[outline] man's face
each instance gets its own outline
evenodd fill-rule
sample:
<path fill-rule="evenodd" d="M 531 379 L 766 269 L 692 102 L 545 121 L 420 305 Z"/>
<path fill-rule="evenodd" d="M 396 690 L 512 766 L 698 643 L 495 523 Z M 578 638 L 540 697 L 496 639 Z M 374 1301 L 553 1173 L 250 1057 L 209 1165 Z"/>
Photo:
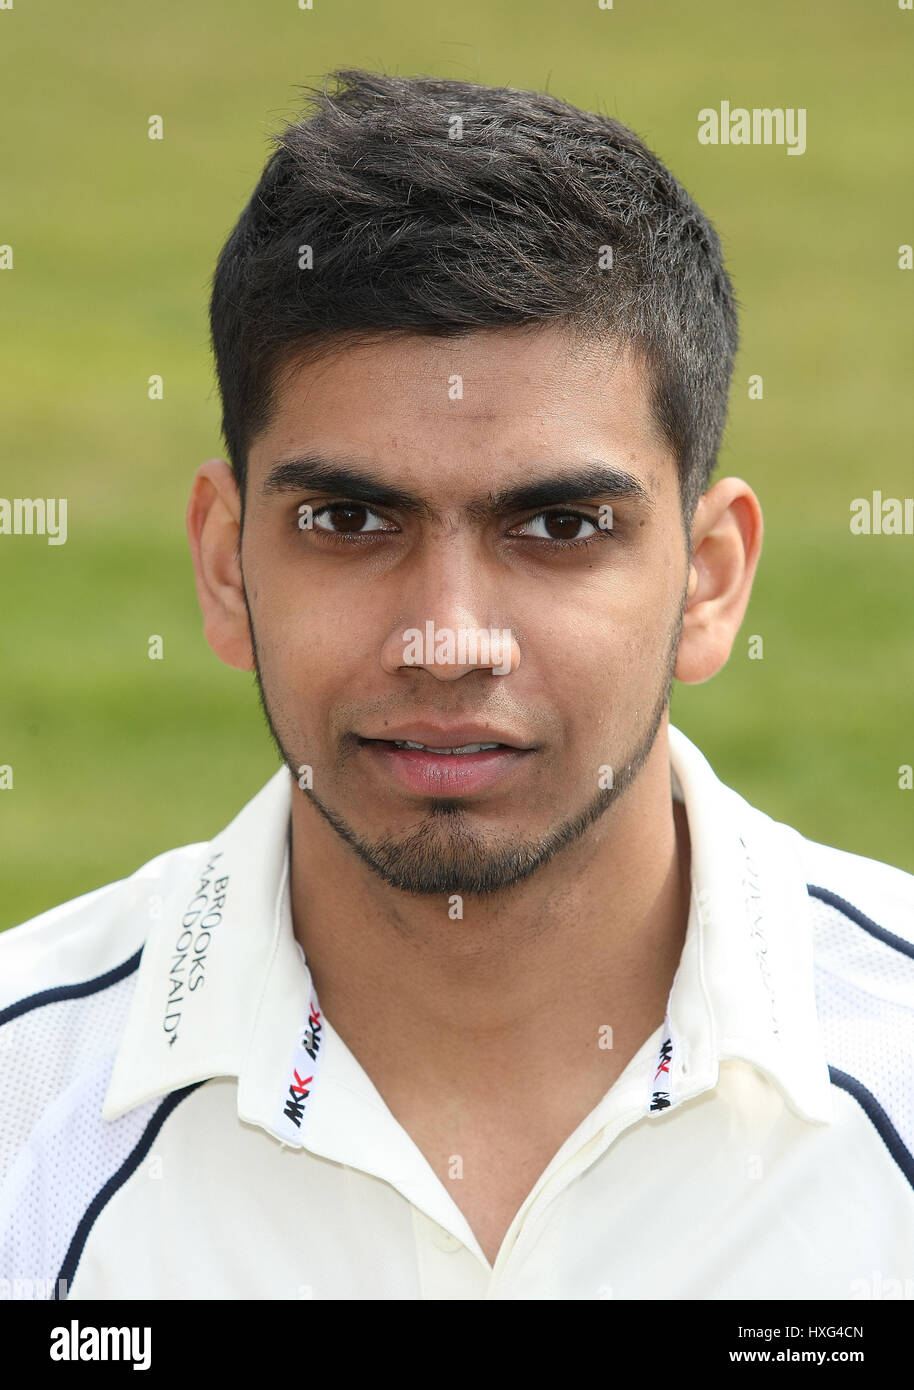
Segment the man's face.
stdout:
<path fill-rule="evenodd" d="M 450 341 L 414 335 L 356 347 L 289 372 L 278 392 L 276 414 L 249 454 L 241 561 L 264 707 L 284 759 L 315 809 L 386 882 L 413 893 L 490 893 L 517 883 L 598 822 L 644 766 L 662 722 L 676 658 L 688 565 L 674 457 L 649 417 L 645 369 L 603 346 L 573 346 L 558 330 L 484 330 Z M 437 749 L 497 743 L 495 750 L 440 753 L 396 746 L 405 741 Z M 317 467 L 341 476 L 313 481 Z"/>

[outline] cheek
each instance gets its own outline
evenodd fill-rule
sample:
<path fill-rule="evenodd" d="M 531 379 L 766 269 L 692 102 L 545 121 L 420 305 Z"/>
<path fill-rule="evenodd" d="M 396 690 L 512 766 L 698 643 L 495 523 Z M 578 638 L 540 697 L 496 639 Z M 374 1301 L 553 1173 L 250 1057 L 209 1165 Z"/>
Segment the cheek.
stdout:
<path fill-rule="evenodd" d="M 359 655 L 362 642 L 359 633 L 346 626 L 338 613 L 324 617 L 310 607 L 294 614 L 285 613 L 275 626 L 267 622 L 268 652 L 261 651 L 261 667 L 268 671 L 276 694 L 292 701 L 320 704 L 323 694 L 329 700 L 347 686 L 351 688 L 358 683 L 360 672 L 364 677 L 364 657 Z M 258 642 L 264 639 L 258 630 Z"/>
<path fill-rule="evenodd" d="M 257 574 L 257 582 L 248 585 L 248 599 L 263 667 L 268 656 L 272 669 L 294 674 L 294 685 L 307 679 L 310 674 L 345 667 L 346 657 L 358 642 L 358 634 L 353 625 L 361 617 L 350 602 L 341 602 L 339 586 L 323 581 L 315 567 L 305 570 L 294 554 L 288 555 L 282 542 L 271 548 L 267 542 L 262 542 L 250 568 Z"/>
<path fill-rule="evenodd" d="M 655 619 L 653 628 L 626 615 L 624 619 L 605 612 L 574 624 L 574 631 L 555 634 L 553 642 L 537 638 L 534 650 L 528 650 L 526 668 L 522 659 L 515 688 L 527 704 L 541 703 L 556 714 L 564 729 L 567 756 L 588 758 L 609 739 L 614 751 L 630 727 L 637 727 L 649 708 L 653 709 L 665 662 L 668 638 Z"/>
<path fill-rule="evenodd" d="M 647 602 L 642 595 L 622 594 L 617 592 L 576 611 L 571 631 L 553 635 L 552 651 L 560 667 L 570 672 L 568 685 L 579 701 L 586 702 L 591 692 L 621 691 L 656 682 L 658 669 L 665 662 L 673 619 L 671 600 L 667 594 L 659 593 Z"/>
<path fill-rule="evenodd" d="M 670 631 L 655 615 L 645 615 L 640 623 L 607 623 L 601 636 L 593 642 L 590 660 L 586 668 L 580 667 L 569 697 L 582 740 L 587 747 L 604 749 L 603 761 L 612 761 L 612 756 L 633 739 L 653 713 L 667 674 Z"/>

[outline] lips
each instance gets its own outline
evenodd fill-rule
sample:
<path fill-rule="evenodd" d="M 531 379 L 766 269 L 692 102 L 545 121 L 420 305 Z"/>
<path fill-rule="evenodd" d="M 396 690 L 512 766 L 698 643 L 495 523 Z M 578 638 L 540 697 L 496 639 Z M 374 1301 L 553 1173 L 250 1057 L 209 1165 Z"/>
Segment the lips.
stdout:
<path fill-rule="evenodd" d="M 417 795 L 454 798 L 479 794 L 507 783 L 533 754 L 533 750 L 520 747 L 493 738 L 467 737 L 464 730 L 444 732 L 437 730 L 431 736 L 435 743 L 414 737 L 378 738 L 361 738 L 361 746 L 374 771 L 388 790 L 393 786 Z"/>

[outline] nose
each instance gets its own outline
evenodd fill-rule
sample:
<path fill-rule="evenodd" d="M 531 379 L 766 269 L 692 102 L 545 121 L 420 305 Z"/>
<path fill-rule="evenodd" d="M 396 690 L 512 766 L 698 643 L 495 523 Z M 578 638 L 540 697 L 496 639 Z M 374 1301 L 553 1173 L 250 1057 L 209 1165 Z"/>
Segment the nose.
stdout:
<path fill-rule="evenodd" d="M 514 632 L 508 627 L 482 627 L 465 622 L 455 626 L 437 623 L 434 619 L 426 619 L 421 626 L 405 627 L 392 631 L 385 644 L 381 662 L 391 674 L 407 668 L 422 668 L 439 680 L 455 680 L 471 671 L 488 669 L 495 675 L 507 675 L 516 670 L 520 662 L 520 648 Z"/>
<path fill-rule="evenodd" d="M 472 671 L 489 670 L 495 675 L 507 675 L 519 668 L 521 653 L 515 630 L 501 618 L 491 621 L 498 610 L 478 561 L 462 545 L 449 545 L 446 558 L 430 557 L 411 574 L 408 590 L 399 592 L 398 614 L 382 645 L 381 664 L 391 674 L 418 667 L 441 681 L 455 680 Z"/>

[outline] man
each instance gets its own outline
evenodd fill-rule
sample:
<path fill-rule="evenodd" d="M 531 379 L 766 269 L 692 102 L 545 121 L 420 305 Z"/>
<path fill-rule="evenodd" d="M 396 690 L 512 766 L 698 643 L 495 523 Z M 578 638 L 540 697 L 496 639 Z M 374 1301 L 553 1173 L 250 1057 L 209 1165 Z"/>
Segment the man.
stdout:
<path fill-rule="evenodd" d="M 217 264 L 211 318 L 228 455 L 197 470 L 187 522 L 207 640 L 224 662 L 255 675 L 283 767 L 215 839 L 162 854 L 131 877 L 44 914 L 0 938 L 3 989 L 2 1276 L 43 1298 L 854 1298 L 914 1277 L 910 1007 L 914 1001 L 914 879 L 899 870 L 810 842 L 747 804 L 669 721 L 671 681 L 705 682 L 726 662 L 746 609 L 763 537 L 758 498 L 738 477 L 711 484 L 738 335 L 732 294 L 715 230 L 671 175 L 627 128 L 540 94 L 346 71 L 284 132 Z"/>

